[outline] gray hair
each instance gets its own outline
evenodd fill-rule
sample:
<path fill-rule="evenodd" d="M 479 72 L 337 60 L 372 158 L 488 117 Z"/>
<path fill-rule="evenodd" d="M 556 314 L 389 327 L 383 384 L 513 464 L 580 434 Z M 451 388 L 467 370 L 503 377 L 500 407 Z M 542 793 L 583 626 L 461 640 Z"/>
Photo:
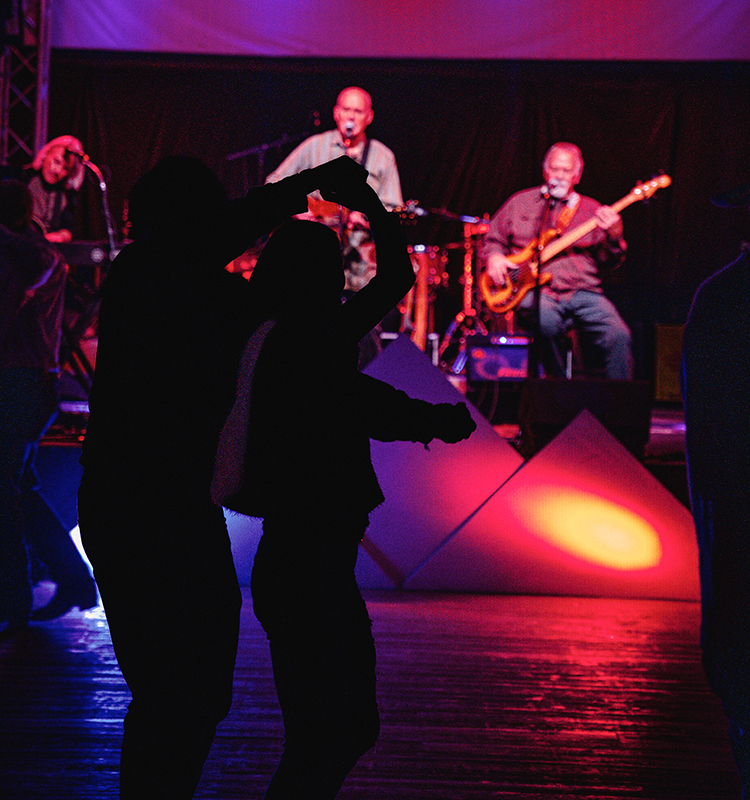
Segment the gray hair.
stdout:
<path fill-rule="evenodd" d="M 552 156 L 555 152 L 560 151 L 568 153 L 574 157 L 578 164 L 578 169 L 576 181 L 579 180 L 582 174 L 584 163 L 581 151 L 577 145 L 567 142 L 559 142 L 552 145 L 544 156 L 543 165 L 543 170 L 546 172 Z"/>

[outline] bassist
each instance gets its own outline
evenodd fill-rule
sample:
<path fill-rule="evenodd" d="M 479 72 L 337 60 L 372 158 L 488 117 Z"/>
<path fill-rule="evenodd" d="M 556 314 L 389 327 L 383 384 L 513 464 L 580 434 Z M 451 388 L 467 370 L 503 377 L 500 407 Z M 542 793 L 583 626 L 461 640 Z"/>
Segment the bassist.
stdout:
<path fill-rule="evenodd" d="M 486 266 L 486 279 L 497 287 L 510 286 L 518 264 L 508 259 L 531 245 L 532 256 L 544 217 L 548 213 L 542 241 L 548 243 L 584 221 L 595 217 L 596 224 L 591 231 L 543 265 L 540 304 L 540 354 L 545 373 L 548 377 L 565 377 L 564 363 L 559 342 L 563 334 L 574 326 L 581 334 L 584 353 L 592 352 L 599 363 L 586 366 L 600 366 L 608 379 L 630 380 L 633 376 L 630 330 L 611 301 L 604 296 L 599 275 L 600 268 L 618 266 L 624 259 L 626 247 L 620 215 L 610 208 L 574 191 L 582 175 L 583 161 L 579 148 L 571 143 L 561 142 L 552 146 L 544 158 L 543 169 L 545 185 L 517 192 L 493 216 L 480 256 Z M 518 305 L 520 322 L 527 322 L 533 306 L 533 291 L 528 291 Z"/>

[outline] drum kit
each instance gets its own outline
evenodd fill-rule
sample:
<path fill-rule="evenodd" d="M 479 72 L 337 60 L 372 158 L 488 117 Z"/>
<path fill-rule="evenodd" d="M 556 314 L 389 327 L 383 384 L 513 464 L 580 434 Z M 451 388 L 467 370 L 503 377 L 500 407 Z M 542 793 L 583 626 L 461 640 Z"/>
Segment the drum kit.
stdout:
<path fill-rule="evenodd" d="M 410 246 L 409 250 L 416 277 L 415 285 L 400 306 L 401 318 L 400 333 L 407 333 L 418 347 L 424 351 L 430 350 L 434 363 L 444 368 L 453 366 L 453 372 L 466 346 L 466 336 L 475 333 L 487 334 L 487 310 L 482 307 L 481 298 L 475 291 L 475 278 L 479 265 L 478 254 L 489 225 L 488 217 L 464 216 L 444 209 L 421 209 L 413 201 L 397 211 L 407 220 L 412 220 L 417 216 L 433 215 L 441 219 L 461 224 L 463 235 L 461 240 L 437 246 L 419 244 Z M 461 300 L 459 309 L 443 330 L 439 330 L 436 308 L 440 303 L 442 290 L 451 290 L 454 280 L 461 285 Z M 454 254 L 459 256 L 461 261 L 457 275 L 449 271 L 449 264 Z"/>
<path fill-rule="evenodd" d="M 461 240 L 439 245 L 412 244 L 408 248 L 416 278 L 415 284 L 398 307 L 398 331 L 380 333 L 383 338 L 394 338 L 399 334 L 407 334 L 419 348 L 428 354 L 435 365 L 456 371 L 466 344 L 466 336 L 475 333 L 488 334 L 487 325 L 496 325 L 496 321 L 488 320 L 489 310 L 483 307 L 481 294 L 475 291 L 475 280 L 479 266 L 479 251 L 489 226 L 489 217 L 465 216 L 443 209 L 422 209 L 414 200 L 395 210 L 407 224 L 423 217 L 431 216 L 440 220 L 460 224 L 463 235 Z M 250 249 L 227 267 L 229 271 L 242 273 L 248 278 L 263 247 L 259 246 Z"/>

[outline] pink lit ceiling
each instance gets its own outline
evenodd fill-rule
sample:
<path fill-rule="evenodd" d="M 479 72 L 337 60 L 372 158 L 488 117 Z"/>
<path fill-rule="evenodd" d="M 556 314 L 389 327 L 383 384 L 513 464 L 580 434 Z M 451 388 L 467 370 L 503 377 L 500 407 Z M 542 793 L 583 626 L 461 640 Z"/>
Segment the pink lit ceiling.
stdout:
<path fill-rule="evenodd" d="M 547 0 L 437 0 L 427 3 L 386 0 L 360 0 L 356 5 L 342 0 L 228 0 L 218 3 L 184 0 L 56 0 L 52 5 L 51 45 L 59 48 L 279 57 L 603 60 L 743 60 L 750 57 L 750 4 L 738 0 L 576 0 L 566 3 L 552 3 Z"/>

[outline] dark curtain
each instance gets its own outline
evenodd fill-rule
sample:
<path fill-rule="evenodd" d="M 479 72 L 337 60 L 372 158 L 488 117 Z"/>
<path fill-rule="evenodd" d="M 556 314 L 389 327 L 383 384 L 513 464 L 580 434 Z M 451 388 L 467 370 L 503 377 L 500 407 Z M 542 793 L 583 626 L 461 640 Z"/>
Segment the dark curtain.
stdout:
<path fill-rule="evenodd" d="M 405 196 L 428 209 L 480 216 L 493 213 L 513 192 L 540 182 L 540 162 L 548 146 L 561 139 L 580 145 L 586 164 L 579 190 L 609 204 L 626 195 L 635 184 L 663 170 L 673 178 L 672 186 L 622 212 L 630 255 L 606 288 L 642 343 L 639 372 L 648 377 L 649 341 L 656 323 L 683 322 L 698 284 L 734 257 L 750 234 L 748 210 L 723 211 L 710 204 L 711 196 L 750 180 L 750 63 L 551 62 L 288 59 L 256 59 L 67 51 L 52 51 L 49 136 L 71 133 L 82 139 L 92 160 L 106 171 L 113 217 L 119 227 L 125 196 L 136 178 L 161 156 L 176 152 L 198 155 L 218 172 L 233 195 L 260 181 L 305 134 L 332 127 L 331 110 L 339 89 L 355 83 L 371 92 L 376 116 L 369 132 L 396 151 Z M 463 226 L 435 213 L 412 224 L 409 234 L 413 243 L 440 245 L 461 242 Z M 448 249 L 453 295 L 460 267 L 460 249 Z M 90 213 L 90 237 L 105 237 L 96 206 Z M 227 155 L 251 150 L 247 157 L 227 161 Z"/>

